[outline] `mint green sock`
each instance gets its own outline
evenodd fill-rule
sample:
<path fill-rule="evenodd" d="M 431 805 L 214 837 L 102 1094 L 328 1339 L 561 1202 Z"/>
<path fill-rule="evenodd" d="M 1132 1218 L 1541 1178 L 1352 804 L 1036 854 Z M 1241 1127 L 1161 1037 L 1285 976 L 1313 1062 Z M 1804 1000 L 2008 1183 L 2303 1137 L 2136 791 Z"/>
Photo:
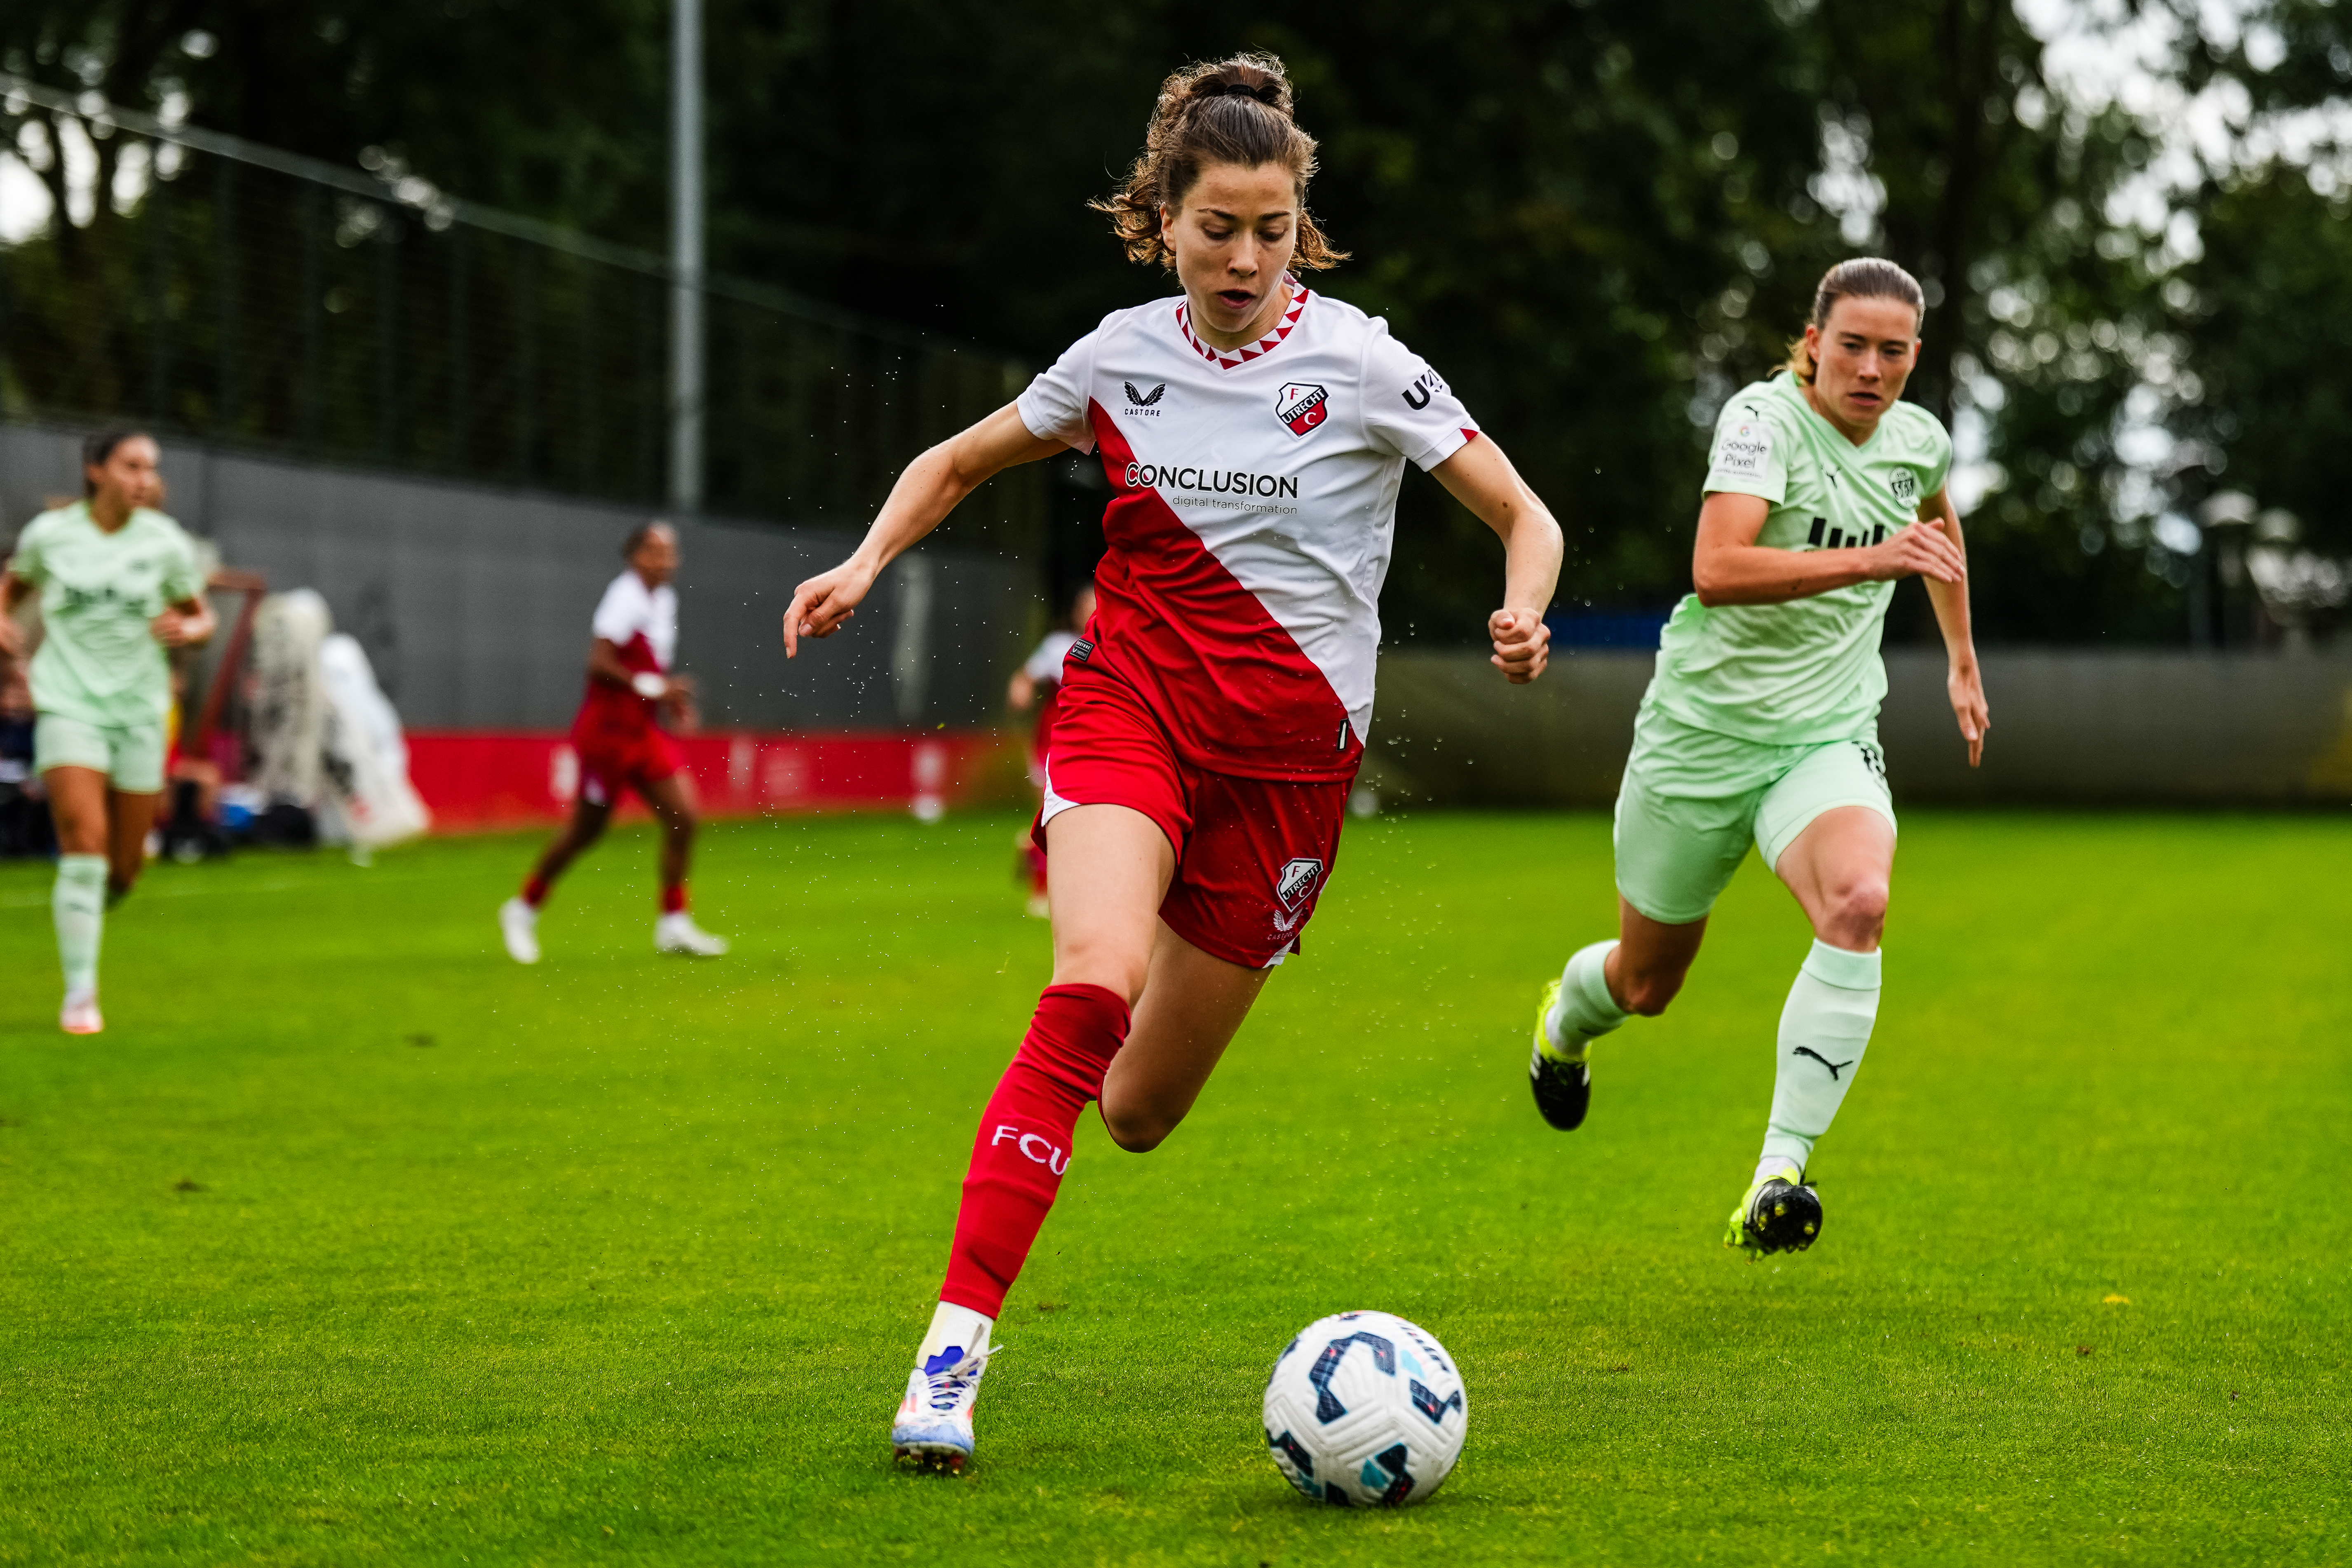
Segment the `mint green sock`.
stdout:
<path fill-rule="evenodd" d="M 107 859 L 101 855 L 64 855 L 59 858 L 52 899 L 53 921 L 67 991 L 70 992 L 95 987 L 104 920 Z"/>
<path fill-rule="evenodd" d="M 1611 940 L 1588 945 L 1574 953 L 1564 967 L 1559 998 L 1543 1021 L 1547 1047 L 1567 1060 L 1580 1057 L 1591 1041 L 1621 1026 L 1630 1015 L 1612 998 L 1605 979 L 1605 960 L 1620 943 Z"/>
<path fill-rule="evenodd" d="M 1780 1025 L 1779 1057 L 1770 1117 L 1760 1159 L 1767 1165 L 1786 1162 L 1803 1173 L 1815 1142 L 1828 1131 L 1862 1063 L 1874 1026 L 1880 995 L 1882 954 L 1842 950 L 1816 939 L 1790 993 Z"/>

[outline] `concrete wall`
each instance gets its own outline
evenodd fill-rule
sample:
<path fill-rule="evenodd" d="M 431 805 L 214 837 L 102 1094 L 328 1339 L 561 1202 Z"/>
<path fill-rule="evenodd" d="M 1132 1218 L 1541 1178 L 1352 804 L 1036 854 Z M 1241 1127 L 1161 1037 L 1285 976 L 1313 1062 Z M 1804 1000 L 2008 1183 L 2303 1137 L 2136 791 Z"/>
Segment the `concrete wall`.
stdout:
<path fill-rule="evenodd" d="M 314 587 L 326 596 L 339 627 L 359 637 L 411 729 L 556 729 L 567 724 L 581 695 L 592 608 L 621 565 L 616 545 L 646 513 L 547 495 L 311 466 L 166 442 L 163 460 L 173 514 L 219 546 L 225 563 L 265 572 L 273 588 Z M 797 582 L 844 557 L 855 542 L 847 533 L 704 519 L 681 525 L 681 666 L 700 679 L 706 723 L 768 730 L 927 728 L 991 722 L 1000 712 L 1003 679 L 1023 656 L 1035 601 L 1034 573 L 1020 562 L 933 547 L 895 565 L 845 629 L 787 664 L 780 641 L 781 613 Z M 79 493 L 78 432 L 0 424 L 0 543 L 54 498 Z"/>
<path fill-rule="evenodd" d="M 1939 651 L 1905 649 L 1886 656 L 1890 689 L 1880 726 L 1897 802 L 1968 804 L 2180 805 L 2341 807 L 2352 803 L 2352 657 L 1996 650 L 1982 655 L 1993 723 L 1981 769 L 1970 771 L 1944 692 L 1945 661 Z M 1534 686 L 1511 688 L 1477 654 L 1392 652 L 1381 659 L 1368 778 L 1395 798 L 1448 804 L 1607 805 L 1613 799 L 1653 654 L 1569 649 Z"/>

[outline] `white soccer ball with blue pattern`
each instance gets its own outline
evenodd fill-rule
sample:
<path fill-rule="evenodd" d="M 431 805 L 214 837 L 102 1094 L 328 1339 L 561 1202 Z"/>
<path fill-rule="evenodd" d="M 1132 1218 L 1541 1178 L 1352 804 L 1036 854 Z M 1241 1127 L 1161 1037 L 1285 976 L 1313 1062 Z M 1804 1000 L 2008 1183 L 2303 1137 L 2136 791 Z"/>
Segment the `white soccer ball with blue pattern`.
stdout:
<path fill-rule="evenodd" d="M 1398 1316 L 1380 1311 L 1351 1311 L 1321 1319 L 1300 1332 L 1277 1359 L 1264 1396 L 1264 1426 L 1271 1457 L 1286 1479 L 1309 1500 L 1345 1507 L 1398 1507 L 1424 1500 L 1440 1487 L 1460 1455 L 1466 1430 L 1466 1392 L 1452 1359 L 1431 1334 Z"/>

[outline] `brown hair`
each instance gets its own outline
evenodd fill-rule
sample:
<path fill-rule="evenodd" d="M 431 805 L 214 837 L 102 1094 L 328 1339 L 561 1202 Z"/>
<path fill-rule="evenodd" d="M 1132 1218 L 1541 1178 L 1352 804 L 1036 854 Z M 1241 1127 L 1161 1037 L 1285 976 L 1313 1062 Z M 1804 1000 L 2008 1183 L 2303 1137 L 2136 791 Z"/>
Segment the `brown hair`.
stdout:
<path fill-rule="evenodd" d="M 95 498 L 98 487 L 89 477 L 87 470 L 92 468 L 103 468 L 121 445 L 131 439 L 153 439 L 145 431 L 133 427 L 123 426 L 105 429 L 88 436 L 82 443 L 83 487 L 85 499 Z"/>
<path fill-rule="evenodd" d="M 1854 258 L 1836 264 L 1825 273 L 1818 287 L 1810 322 L 1815 329 L 1825 330 L 1835 304 L 1843 298 L 1892 299 L 1911 307 L 1923 323 L 1925 304 L 1922 288 L 1913 276 L 1895 262 L 1878 258 Z M 1801 335 L 1791 342 L 1784 367 L 1801 383 L 1811 384 L 1817 368 Z"/>
<path fill-rule="evenodd" d="M 1196 64 L 1178 70 L 1164 80 L 1140 154 L 1118 191 L 1088 205 L 1108 216 L 1131 260 L 1173 268 L 1174 258 L 1161 234 L 1160 207 L 1178 208 L 1207 164 L 1230 163 L 1247 168 L 1279 163 L 1292 174 L 1300 203 L 1292 267 L 1300 270 L 1329 268 L 1349 255 L 1331 247 L 1304 204 L 1307 184 L 1316 169 L 1317 142 L 1294 123 L 1292 93 L 1281 60 L 1271 54 L 1247 53 L 1213 64 Z"/>
<path fill-rule="evenodd" d="M 633 563 L 635 557 L 646 544 L 656 531 L 667 532 L 675 537 L 676 530 L 667 520 L 656 519 L 646 521 L 635 529 L 623 541 L 620 552 L 624 561 Z"/>

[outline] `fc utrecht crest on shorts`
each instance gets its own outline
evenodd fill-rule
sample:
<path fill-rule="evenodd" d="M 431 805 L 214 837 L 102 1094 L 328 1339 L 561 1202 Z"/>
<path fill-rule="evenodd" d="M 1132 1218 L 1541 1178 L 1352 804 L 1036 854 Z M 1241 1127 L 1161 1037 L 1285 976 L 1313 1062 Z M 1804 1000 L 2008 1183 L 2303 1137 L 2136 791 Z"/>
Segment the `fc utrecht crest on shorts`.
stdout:
<path fill-rule="evenodd" d="M 1178 298 L 1112 313 L 1022 393 L 1017 407 L 1031 432 L 1099 456 L 1114 495 L 1103 520 L 1108 552 L 1098 571 L 1090 664 L 1134 688 L 1190 765 L 1234 776 L 1309 782 L 1352 776 L 1371 717 L 1380 591 L 1391 559 L 1394 512 L 1404 460 L 1433 468 L 1476 436 L 1476 426 L 1434 370 L 1390 336 L 1384 321 L 1292 281 L 1291 303 L 1265 338 L 1244 349 L 1218 351 L 1199 341 Z"/>

